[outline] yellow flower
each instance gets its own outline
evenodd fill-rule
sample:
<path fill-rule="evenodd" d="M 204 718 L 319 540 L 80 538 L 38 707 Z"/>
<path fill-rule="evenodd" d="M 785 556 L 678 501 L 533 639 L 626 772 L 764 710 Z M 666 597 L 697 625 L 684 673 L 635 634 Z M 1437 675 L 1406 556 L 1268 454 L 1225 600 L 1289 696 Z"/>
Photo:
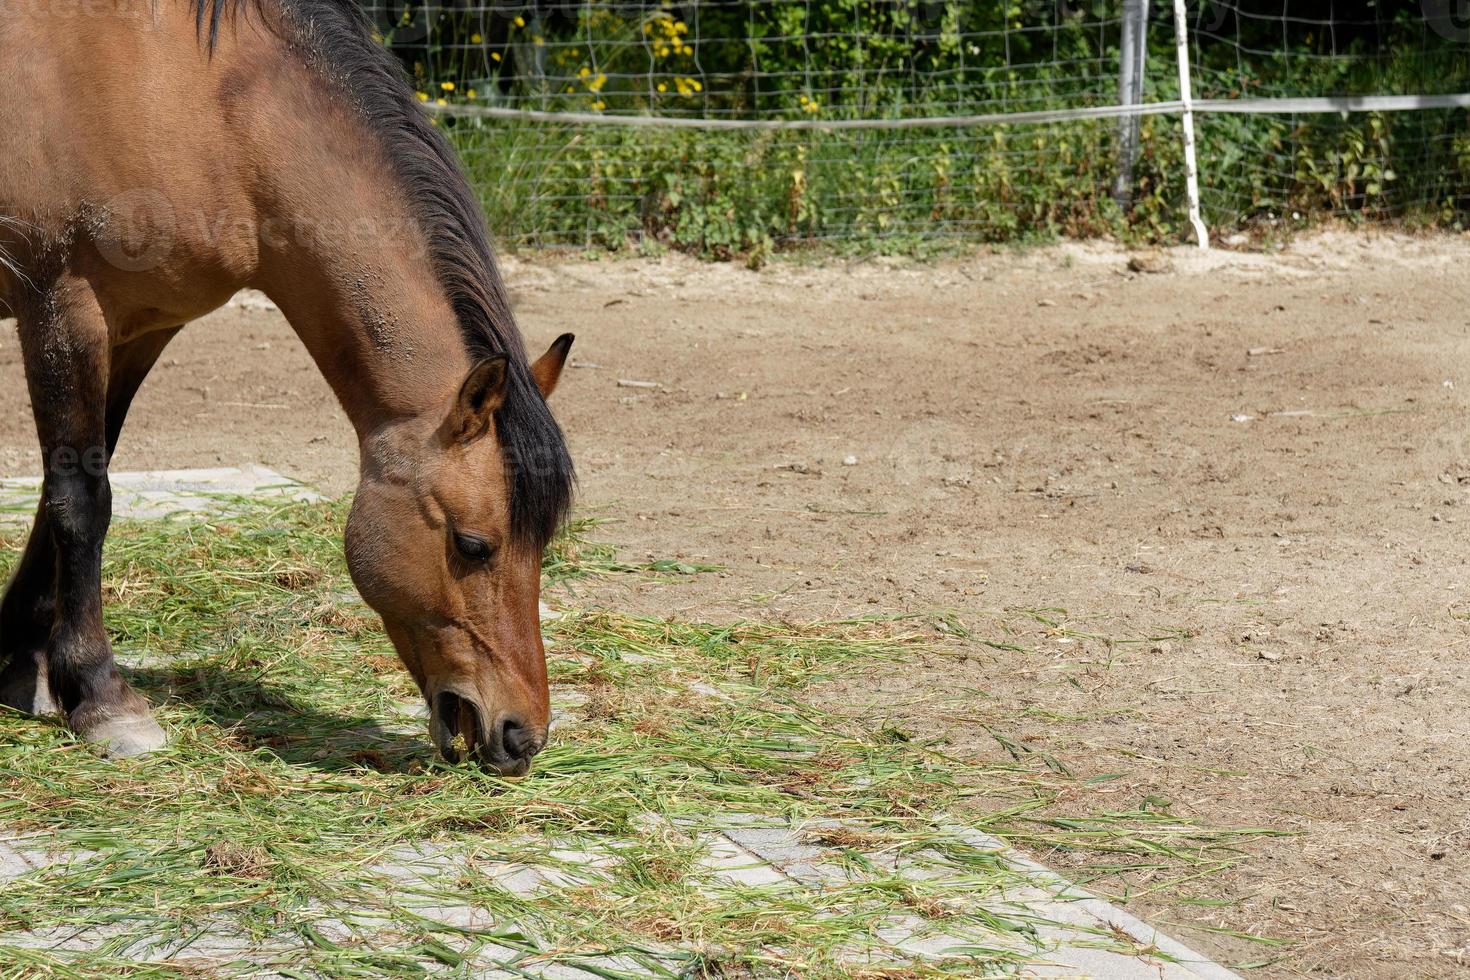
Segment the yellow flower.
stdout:
<path fill-rule="evenodd" d="M 494 61 L 499 62 L 503 59 L 499 52 L 491 52 L 491 57 Z"/>
<path fill-rule="evenodd" d="M 475 44 L 479 44 L 483 42 L 483 38 L 481 34 L 477 33 L 472 34 L 470 39 L 471 43 Z"/>
<path fill-rule="evenodd" d="M 592 104 L 592 108 L 597 111 L 601 111 L 605 109 L 606 105 L 604 101 L 598 100 Z"/>
<path fill-rule="evenodd" d="M 542 36 L 537 35 L 533 37 L 533 43 L 538 46 L 542 46 L 545 42 Z"/>
<path fill-rule="evenodd" d="M 607 80 L 607 76 L 603 73 L 599 73 L 595 79 L 587 84 L 589 89 L 594 92 L 600 92 Z"/>
<path fill-rule="evenodd" d="M 447 92 L 451 92 L 455 90 L 455 83 L 451 81 L 445 81 L 447 82 L 442 82 L 440 86 L 443 91 Z"/>
<path fill-rule="evenodd" d="M 579 69 L 578 74 L 579 78 L 585 78 L 591 75 L 591 71 L 589 67 L 584 66 Z"/>
<path fill-rule="evenodd" d="M 653 27 L 650 22 L 645 22 L 643 26 L 643 32 L 646 34 L 651 34 Z"/>
<path fill-rule="evenodd" d="M 694 92 L 702 92 L 702 83 L 695 79 L 690 79 L 689 81 L 690 85 Z"/>
<path fill-rule="evenodd" d="M 682 49 L 682 53 L 687 56 L 693 54 L 693 47 L 686 45 Z"/>
<path fill-rule="evenodd" d="M 419 101 L 423 102 L 427 102 L 429 98 L 428 94 L 419 90 L 416 94 Z"/>
<path fill-rule="evenodd" d="M 663 93 L 667 91 L 667 83 L 660 82 L 657 86 L 657 92 Z"/>
<path fill-rule="evenodd" d="M 448 103 L 446 99 L 442 98 L 439 98 L 435 100 L 436 105 L 442 106 L 446 106 Z"/>
<path fill-rule="evenodd" d="M 513 22 L 516 27 L 525 27 L 525 21 L 523 17 L 518 15 L 519 16 L 515 17 Z"/>
<path fill-rule="evenodd" d="M 473 88 L 469 88 L 466 93 L 467 98 L 471 99 L 475 99 L 477 96 L 477 91 Z"/>
<path fill-rule="evenodd" d="M 655 51 L 656 56 L 661 57 L 665 57 L 670 53 L 670 49 L 666 46 L 659 46 Z"/>
<path fill-rule="evenodd" d="M 687 33 L 689 27 L 684 22 L 679 21 L 672 24 L 673 31 L 680 34 Z"/>

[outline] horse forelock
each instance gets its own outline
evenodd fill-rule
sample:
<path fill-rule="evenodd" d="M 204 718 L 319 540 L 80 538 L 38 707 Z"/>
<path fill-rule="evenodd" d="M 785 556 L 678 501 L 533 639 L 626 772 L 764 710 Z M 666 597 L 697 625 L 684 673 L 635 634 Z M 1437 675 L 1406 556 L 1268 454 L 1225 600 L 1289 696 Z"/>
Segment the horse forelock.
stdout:
<path fill-rule="evenodd" d="M 254 10 L 278 14 L 283 41 L 298 51 L 303 61 L 353 105 L 397 176 L 415 219 L 424 232 L 434 273 L 455 312 L 471 358 L 505 353 L 510 363 L 506 397 L 496 416 L 497 433 L 505 458 L 511 494 L 512 535 L 523 544 L 542 549 L 558 529 L 570 506 L 575 475 L 564 437 L 534 381 L 494 260 L 483 215 L 449 140 L 424 111 L 400 64 L 377 40 L 364 11 L 352 0 L 191 0 L 201 42 L 215 52 L 223 24 Z"/>

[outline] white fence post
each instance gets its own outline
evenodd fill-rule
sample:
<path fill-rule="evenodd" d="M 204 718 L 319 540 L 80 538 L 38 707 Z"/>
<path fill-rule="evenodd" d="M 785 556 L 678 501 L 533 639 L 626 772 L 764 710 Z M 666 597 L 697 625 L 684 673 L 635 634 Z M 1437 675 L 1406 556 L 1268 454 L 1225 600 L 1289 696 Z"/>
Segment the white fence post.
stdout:
<path fill-rule="evenodd" d="M 1175 26 L 1184 148 L 1189 219 L 1195 231 L 1200 249 L 1209 249 L 1208 232 L 1201 217 L 1194 131 L 1185 0 L 1174 0 Z"/>

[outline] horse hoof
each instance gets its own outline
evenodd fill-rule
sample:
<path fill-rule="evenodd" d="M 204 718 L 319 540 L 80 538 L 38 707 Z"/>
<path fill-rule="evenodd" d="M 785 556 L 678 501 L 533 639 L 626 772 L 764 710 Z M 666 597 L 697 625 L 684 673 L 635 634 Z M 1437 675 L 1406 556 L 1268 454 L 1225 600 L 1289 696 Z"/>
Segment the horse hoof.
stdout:
<path fill-rule="evenodd" d="M 152 717 L 145 715 L 133 715 L 107 718 L 79 734 L 88 742 L 100 745 L 108 757 L 123 758 L 145 754 L 161 748 L 166 744 L 167 738 L 163 730 Z"/>

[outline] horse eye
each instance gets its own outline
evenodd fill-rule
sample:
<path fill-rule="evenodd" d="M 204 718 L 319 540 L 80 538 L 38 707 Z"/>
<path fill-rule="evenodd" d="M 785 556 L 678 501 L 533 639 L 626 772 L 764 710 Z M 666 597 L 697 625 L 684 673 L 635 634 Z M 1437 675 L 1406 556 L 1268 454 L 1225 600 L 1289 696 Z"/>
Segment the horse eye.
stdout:
<path fill-rule="evenodd" d="M 454 542 L 456 549 L 465 560 L 473 562 L 486 562 L 491 556 L 492 550 L 489 544 L 483 539 L 474 536 L 458 533 L 454 533 Z"/>

